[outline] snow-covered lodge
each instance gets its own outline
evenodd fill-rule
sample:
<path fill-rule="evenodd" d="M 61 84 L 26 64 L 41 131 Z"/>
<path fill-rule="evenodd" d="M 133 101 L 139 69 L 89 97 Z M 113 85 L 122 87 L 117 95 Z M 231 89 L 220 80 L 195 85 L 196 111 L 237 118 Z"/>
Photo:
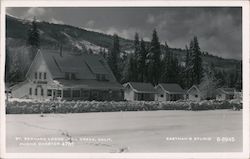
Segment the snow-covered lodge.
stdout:
<path fill-rule="evenodd" d="M 123 89 L 122 85 L 117 82 L 111 70 L 103 57 L 98 55 L 91 55 L 87 54 L 79 55 L 72 55 L 67 52 L 60 52 L 52 50 L 39 50 L 28 71 L 26 75 L 26 80 L 23 82 L 16 85 L 11 88 L 12 97 L 19 98 L 44 99 L 54 99 L 77 100 L 123 100 Z"/>
<path fill-rule="evenodd" d="M 124 99 L 128 101 L 154 101 L 155 99 L 156 90 L 155 89 L 151 83 L 147 83 L 133 82 L 130 82 L 123 84 L 124 90 Z"/>
<path fill-rule="evenodd" d="M 182 99 L 184 99 L 185 92 L 181 87 L 179 84 L 173 83 L 161 83 L 159 84 L 155 87 L 157 92 L 156 97 L 155 97 L 157 101 L 176 101 Z"/>

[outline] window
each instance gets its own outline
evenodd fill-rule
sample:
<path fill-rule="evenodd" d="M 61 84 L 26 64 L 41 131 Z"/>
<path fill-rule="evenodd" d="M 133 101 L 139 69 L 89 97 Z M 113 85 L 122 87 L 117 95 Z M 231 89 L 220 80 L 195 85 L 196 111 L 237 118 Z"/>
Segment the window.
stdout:
<path fill-rule="evenodd" d="M 41 89 L 41 96 L 45 95 L 44 94 L 44 91 L 42 87 Z"/>
<path fill-rule="evenodd" d="M 71 79 L 75 80 L 76 78 L 75 73 L 71 73 Z"/>
<path fill-rule="evenodd" d="M 162 98 L 165 96 L 162 94 L 159 96 Z"/>
<path fill-rule="evenodd" d="M 70 74 L 66 72 L 65 74 L 65 78 L 69 80 L 70 78 Z"/>
<path fill-rule="evenodd" d="M 71 73 L 67 72 L 65 73 L 65 77 L 67 80 L 71 80 L 74 79 L 72 80 L 76 79 L 76 77 L 75 73 Z"/>
<path fill-rule="evenodd" d="M 52 91 L 53 90 L 49 89 L 47 91 L 47 96 L 52 96 Z"/>
<path fill-rule="evenodd" d="M 196 93 L 195 98 L 198 98 L 198 95 Z"/>
<path fill-rule="evenodd" d="M 37 95 L 37 87 L 35 90 L 35 95 Z"/>
<path fill-rule="evenodd" d="M 63 90 L 63 96 L 66 97 L 71 97 L 71 90 L 69 89 L 67 90 Z"/>
<path fill-rule="evenodd" d="M 61 90 L 57 90 L 57 97 L 61 97 L 62 95 L 62 91 Z"/>
<path fill-rule="evenodd" d="M 104 81 L 106 80 L 106 75 L 104 74 L 101 75 L 101 80 Z"/>
<path fill-rule="evenodd" d="M 44 73 L 44 80 L 48 79 L 47 78 L 47 75 L 45 71 Z"/>
<path fill-rule="evenodd" d="M 29 94 L 32 95 L 32 88 L 29 88 Z"/>
<path fill-rule="evenodd" d="M 42 79 L 42 73 L 40 71 L 39 75 L 39 79 Z"/>
<path fill-rule="evenodd" d="M 73 90 L 73 97 L 80 97 L 80 90 Z"/>
<path fill-rule="evenodd" d="M 98 80 L 100 80 L 100 74 L 96 74 L 97 81 Z"/>
<path fill-rule="evenodd" d="M 106 79 L 107 81 L 106 76 L 105 74 L 96 74 L 96 79 L 100 81 L 105 81 Z"/>
<path fill-rule="evenodd" d="M 85 98 L 89 98 L 89 91 L 87 90 L 81 90 L 81 97 Z"/>
<path fill-rule="evenodd" d="M 35 72 L 35 79 L 37 79 L 37 72 Z"/>
<path fill-rule="evenodd" d="M 97 99 L 98 97 L 98 91 L 92 91 L 91 94 L 93 99 Z"/>

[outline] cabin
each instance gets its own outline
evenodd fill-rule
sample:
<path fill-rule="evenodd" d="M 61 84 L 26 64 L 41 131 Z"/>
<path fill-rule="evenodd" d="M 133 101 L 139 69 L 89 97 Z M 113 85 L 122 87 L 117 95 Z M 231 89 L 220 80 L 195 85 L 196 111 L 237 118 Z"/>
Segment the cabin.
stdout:
<path fill-rule="evenodd" d="M 156 96 L 156 100 L 159 101 L 175 101 L 179 100 L 184 99 L 185 92 L 181 87 L 179 84 L 173 83 L 161 83 L 159 84 L 155 87 L 157 92 Z"/>
<path fill-rule="evenodd" d="M 205 95 L 201 90 L 198 85 L 193 85 L 187 92 L 187 100 L 193 101 L 197 101 L 198 102 L 205 99 L 206 98 Z"/>
<path fill-rule="evenodd" d="M 60 52 L 53 50 L 47 50 L 39 50 L 36 55 L 26 75 L 26 80 L 16 85 L 11 88 L 12 97 L 19 98 L 25 98 L 41 100 L 52 100 L 56 99 L 61 100 L 95 100 L 99 101 L 112 100 L 123 100 L 123 89 L 122 85 L 117 82 L 115 77 L 112 72 L 104 58 L 100 55 L 90 54 L 73 55 L 72 53 L 68 52 Z"/>
<path fill-rule="evenodd" d="M 123 84 L 124 90 L 124 99 L 128 101 L 154 101 L 155 96 L 156 92 L 156 91 L 152 84 L 150 83 L 131 82 L 130 82 Z"/>
<path fill-rule="evenodd" d="M 235 91 L 236 92 L 234 88 L 218 88 L 216 91 L 216 100 L 222 101 L 223 100 L 229 100 L 234 99 L 235 95 Z"/>

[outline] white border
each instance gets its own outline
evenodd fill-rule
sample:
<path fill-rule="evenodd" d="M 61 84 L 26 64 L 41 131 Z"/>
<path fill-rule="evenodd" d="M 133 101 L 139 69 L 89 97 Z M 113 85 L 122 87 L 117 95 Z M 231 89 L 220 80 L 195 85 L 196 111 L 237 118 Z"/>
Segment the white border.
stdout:
<path fill-rule="evenodd" d="M 241 1 L 195 1 L 153 1 L 149 0 L 145 1 L 132 1 L 126 0 L 128 1 L 108 1 L 104 0 L 84 1 L 77 0 L 71 1 L 60 1 L 56 0 L 50 1 L 28 0 L 30 1 L 24 0 L 20 1 L 12 0 L 2 0 L 1 3 L 1 44 L 0 65 L 1 63 L 0 71 L 0 75 L 1 79 L 0 84 L 0 101 L 1 105 L 0 110 L 1 116 L 0 121 L 1 135 L 0 158 L 234 158 L 249 158 L 249 96 L 250 98 L 249 89 L 249 82 L 250 78 L 249 69 L 249 60 L 250 62 L 249 53 L 249 35 L 249 0 Z M 242 60 L 243 66 L 243 135 L 243 152 L 231 153 L 128 153 L 124 154 L 108 153 L 6 153 L 5 142 L 5 120 L 4 85 L 4 77 L 5 49 L 5 7 L 99 7 L 158 7 L 162 7 L 166 6 L 170 7 L 191 6 L 197 7 L 202 6 L 221 6 L 242 7 L 242 33 L 243 37 L 242 44 L 243 56 Z"/>

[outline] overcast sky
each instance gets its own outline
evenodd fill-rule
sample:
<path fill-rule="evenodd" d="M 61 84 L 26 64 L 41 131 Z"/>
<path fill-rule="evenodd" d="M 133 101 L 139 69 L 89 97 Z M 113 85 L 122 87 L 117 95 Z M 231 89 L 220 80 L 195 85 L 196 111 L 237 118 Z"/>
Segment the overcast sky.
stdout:
<path fill-rule="evenodd" d="M 183 48 L 187 45 L 192 37 L 196 35 L 200 43 L 201 50 L 226 58 L 230 58 L 241 59 L 242 55 L 242 17 L 241 8 L 223 8 L 219 7 L 201 8 L 172 8 L 174 7 L 162 8 L 156 8 L 7 8 L 7 13 L 20 18 L 31 19 L 35 16 L 40 20 L 63 24 L 67 24 L 88 29 L 110 34 L 116 33 L 124 38 L 133 39 L 135 32 L 138 32 L 140 36 L 146 40 L 150 40 L 152 35 L 152 30 L 156 28 L 161 42 L 167 42 L 170 47 Z"/>

